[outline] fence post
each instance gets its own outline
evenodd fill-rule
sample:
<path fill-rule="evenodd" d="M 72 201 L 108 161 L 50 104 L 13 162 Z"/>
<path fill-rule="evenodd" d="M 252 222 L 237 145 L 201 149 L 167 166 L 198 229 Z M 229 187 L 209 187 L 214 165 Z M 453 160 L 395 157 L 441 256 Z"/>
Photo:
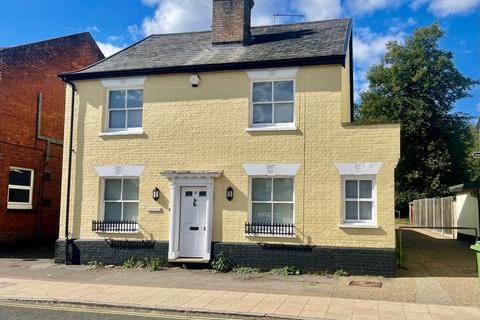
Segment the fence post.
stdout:
<path fill-rule="evenodd" d="M 425 226 L 428 225 L 428 208 L 429 206 L 428 199 L 425 199 L 423 200 L 425 204 L 424 206 L 425 208 L 425 216 L 424 223 L 426 223 L 421 226 Z"/>
<path fill-rule="evenodd" d="M 412 222 L 413 202 L 409 202 L 409 225 L 412 225 Z"/>
<path fill-rule="evenodd" d="M 440 212 L 440 216 L 442 220 L 442 227 L 445 227 L 445 218 L 443 210 Z M 445 229 L 442 229 L 442 235 L 445 235 Z"/>
<path fill-rule="evenodd" d="M 428 199 L 424 199 L 425 205 L 425 217 L 424 224 L 421 225 L 424 226 L 428 225 L 428 212 L 429 204 Z"/>
<path fill-rule="evenodd" d="M 440 199 L 442 203 L 441 203 L 442 205 L 440 209 L 440 214 L 442 217 L 442 226 L 445 227 L 445 222 L 443 220 L 444 215 L 445 217 L 445 213 L 443 209 L 443 199 L 445 198 L 440 198 Z M 442 229 L 442 234 L 445 235 L 445 229 Z M 451 224 L 450 227 L 453 227 Z"/>

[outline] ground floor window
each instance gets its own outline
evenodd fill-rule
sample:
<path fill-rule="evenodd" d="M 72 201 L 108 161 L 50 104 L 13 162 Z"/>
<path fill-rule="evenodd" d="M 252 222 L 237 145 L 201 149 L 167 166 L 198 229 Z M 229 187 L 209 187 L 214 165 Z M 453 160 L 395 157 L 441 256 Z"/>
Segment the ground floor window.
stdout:
<path fill-rule="evenodd" d="M 275 177 L 273 178 L 251 178 L 251 218 L 253 223 L 267 223 L 276 224 L 281 223 L 292 224 L 294 220 L 294 178 Z"/>
<path fill-rule="evenodd" d="M 343 223 L 363 223 L 368 224 L 374 223 L 375 215 L 375 179 L 372 177 L 343 177 Z"/>
<path fill-rule="evenodd" d="M 111 178 L 104 179 L 103 208 L 103 219 L 106 221 L 137 221 L 138 216 L 139 194 L 139 179 L 135 179 L 127 178 L 123 179 Z"/>
<path fill-rule="evenodd" d="M 12 209 L 32 209 L 32 198 L 33 188 L 34 174 L 34 170 L 25 168 L 14 167 L 10 167 L 9 174 L 8 199 L 7 208 Z"/>

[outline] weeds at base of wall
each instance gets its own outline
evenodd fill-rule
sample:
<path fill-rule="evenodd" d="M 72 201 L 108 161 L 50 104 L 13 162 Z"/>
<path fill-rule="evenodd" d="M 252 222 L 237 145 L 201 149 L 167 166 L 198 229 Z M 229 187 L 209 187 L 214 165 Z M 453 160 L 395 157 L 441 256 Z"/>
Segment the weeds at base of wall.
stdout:
<path fill-rule="evenodd" d="M 88 261 L 88 266 L 89 266 L 93 269 L 97 269 L 105 267 L 103 266 L 105 265 L 101 262 L 94 260 L 92 261 Z"/>
<path fill-rule="evenodd" d="M 259 273 L 261 272 L 261 270 L 260 268 L 244 266 L 237 266 L 232 269 L 233 272 L 242 274 Z"/>
<path fill-rule="evenodd" d="M 243 274 L 259 273 L 263 271 L 257 267 L 233 265 L 222 251 L 212 261 L 211 265 L 214 272 L 223 273 L 231 272 Z M 157 271 L 162 269 L 166 264 L 159 257 L 145 258 L 142 260 L 137 259 L 135 256 L 131 256 L 123 263 L 122 267 L 126 269 L 132 269 L 147 268 L 151 271 Z M 269 271 L 272 274 L 285 276 L 300 275 L 302 274 L 302 270 L 295 266 L 283 266 L 285 267 L 274 268 Z M 106 266 L 101 262 L 94 260 L 88 262 L 88 265 L 94 269 L 97 269 L 107 267 L 114 267 L 112 266 Z M 349 272 L 343 269 L 338 269 L 333 274 L 333 276 L 343 277 L 350 276 Z M 331 276 L 332 274 L 326 271 L 322 271 L 313 274 L 320 276 Z"/>
<path fill-rule="evenodd" d="M 164 265 L 164 262 L 157 257 L 151 258 L 145 258 L 142 260 L 138 260 L 136 257 L 132 256 L 130 258 L 126 260 L 123 264 L 123 268 L 127 269 L 134 268 L 147 268 L 151 271 L 156 271 L 160 270 L 162 265 Z"/>
<path fill-rule="evenodd" d="M 214 259 L 211 264 L 212 267 L 215 272 L 225 273 L 230 271 L 233 267 L 232 265 L 227 259 L 223 251 L 220 251 L 220 252 Z"/>
<path fill-rule="evenodd" d="M 294 266 L 286 266 L 279 268 L 275 268 L 270 271 L 272 274 L 288 276 L 291 275 L 299 275 L 301 274 L 301 270 L 298 268 Z"/>
<path fill-rule="evenodd" d="M 262 272 L 261 268 L 246 266 L 233 265 L 222 250 L 214 259 L 211 265 L 214 272 L 224 273 L 231 272 L 243 274 L 258 273 Z M 300 275 L 303 273 L 301 269 L 295 266 L 283 266 L 285 267 L 274 268 L 270 270 L 270 273 L 277 275 L 287 276 Z M 333 276 L 344 277 L 350 276 L 349 272 L 343 269 L 337 269 L 333 274 Z M 314 274 L 321 276 L 332 276 L 332 274 L 326 271 L 322 271 Z"/>
<path fill-rule="evenodd" d="M 350 276 L 349 272 L 347 272 L 347 271 L 343 269 L 339 269 L 335 271 L 334 275 L 336 276 L 343 277 Z"/>

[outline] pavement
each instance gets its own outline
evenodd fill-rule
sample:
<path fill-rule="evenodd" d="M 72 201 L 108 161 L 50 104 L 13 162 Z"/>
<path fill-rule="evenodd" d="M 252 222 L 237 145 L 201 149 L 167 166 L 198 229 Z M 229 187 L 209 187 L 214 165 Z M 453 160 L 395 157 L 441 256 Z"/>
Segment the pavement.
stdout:
<path fill-rule="evenodd" d="M 0 252 L 0 300 L 4 303 L 30 303 L 79 305 L 100 308 L 117 308 L 161 312 L 216 315 L 255 317 L 324 319 L 480 319 L 480 286 L 476 273 L 475 256 L 468 248 L 468 244 L 414 231 L 404 230 L 405 268 L 398 271 L 397 278 L 362 276 L 341 277 L 322 274 L 311 274 L 296 276 L 283 276 L 266 273 L 241 274 L 233 273 L 215 273 L 207 269 L 167 268 L 157 272 L 151 272 L 145 269 L 101 268 L 96 269 L 86 266 L 54 264 L 50 256 L 39 254 L 40 250 Z M 0 305 L 0 319 L 5 319 L 4 312 L 16 312 Z M 360 286 L 352 286 L 351 281 L 360 283 Z M 361 285 L 371 283 L 379 286 Z"/>
<path fill-rule="evenodd" d="M 362 319 L 366 320 L 381 319 L 400 319 L 405 320 L 438 319 L 461 320 L 480 319 L 480 309 L 471 307 L 447 306 L 367 300 L 347 299 L 301 295 L 256 293 L 248 292 L 154 287 L 112 285 L 70 282 L 47 281 L 7 278 L 0 278 L 0 300 L 13 302 L 52 303 L 72 304 L 101 307 L 111 307 L 152 311 L 187 312 L 198 314 L 217 314 L 232 316 L 240 316 L 306 319 Z"/>

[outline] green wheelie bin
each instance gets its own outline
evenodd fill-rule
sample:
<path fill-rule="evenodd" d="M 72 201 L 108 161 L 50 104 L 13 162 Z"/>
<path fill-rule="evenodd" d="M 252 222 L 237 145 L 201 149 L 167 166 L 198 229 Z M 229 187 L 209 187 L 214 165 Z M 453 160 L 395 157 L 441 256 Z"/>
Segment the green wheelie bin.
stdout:
<path fill-rule="evenodd" d="M 474 250 L 476 252 L 477 270 L 479 278 L 480 278 L 480 241 L 477 241 L 476 243 L 470 246 L 470 249 Z"/>

